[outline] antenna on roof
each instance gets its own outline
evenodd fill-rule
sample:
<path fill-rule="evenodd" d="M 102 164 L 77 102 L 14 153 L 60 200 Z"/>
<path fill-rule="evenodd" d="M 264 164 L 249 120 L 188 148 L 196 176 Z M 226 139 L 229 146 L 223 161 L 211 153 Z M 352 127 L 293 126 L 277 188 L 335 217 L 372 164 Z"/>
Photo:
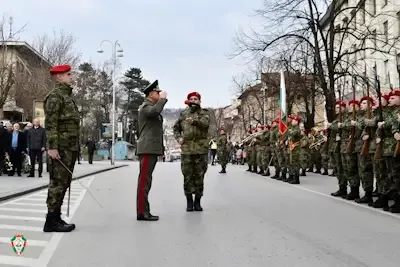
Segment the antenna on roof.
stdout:
<path fill-rule="evenodd" d="M 12 30 L 13 23 L 13 19 L 12 15 L 9 19 L 9 26 L 10 24 L 9 31 L 9 39 L 12 40 L 13 38 L 13 28 Z"/>

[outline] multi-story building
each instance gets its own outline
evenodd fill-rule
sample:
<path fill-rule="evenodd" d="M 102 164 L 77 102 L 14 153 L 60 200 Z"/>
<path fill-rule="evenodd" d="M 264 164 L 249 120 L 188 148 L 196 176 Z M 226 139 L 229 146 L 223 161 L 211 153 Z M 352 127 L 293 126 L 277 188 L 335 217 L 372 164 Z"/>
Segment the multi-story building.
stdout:
<path fill-rule="evenodd" d="M 375 71 L 380 79 L 382 91 L 388 91 L 391 87 L 400 88 L 400 1 L 380 0 L 341 0 L 333 2 L 320 22 L 327 33 L 334 26 L 335 30 L 334 37 L 334 51 L 336 56 L 343 56 L 341 60 L 341 66 L 348 68 L 347 72 L 357 74 L 368 78 L 374 82 Z M 358 82 L 350 76 L 338 79 L 335 86 L 342 87 L 346 99 L 352 98 L 352 84 L 354 84 L 357 92 L 356 99 L 367 92 L 365 86 L 358 77 Z M 333 23 L 330 18 L 336 18 Z M 320 54 L 324 57 L 325 51 Z"/>
<path fill-rule="evenodd" d="M 0 116 L 3 120 L 18 121 L 22 121 L 30 119 L 34 116 L 33 111 L 34 100 L 42 100 L 50 82 L 49 72 L 50 64 L 47 59 L 26 42 L 18 41 L 0 41 L 0 74 L 1 78 L 0 87 L 0 95 L 6 98 L 0 100 L 4 102 Z"/>

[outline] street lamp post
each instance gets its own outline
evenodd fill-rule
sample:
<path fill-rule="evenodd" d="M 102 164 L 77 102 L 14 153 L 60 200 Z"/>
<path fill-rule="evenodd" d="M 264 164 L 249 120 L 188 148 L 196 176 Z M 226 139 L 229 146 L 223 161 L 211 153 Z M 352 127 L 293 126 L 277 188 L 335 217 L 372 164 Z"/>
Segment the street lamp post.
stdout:
<path fill-rule="evenodd" d="M 117 57 L 123 57 L 122 53 L 123 51 L 117 39 L 114 43 L 108 40 L 103 40 L 100 44 L 100 49 L 96 52 L 100 53 L 104 52 L 102 48 L 103 43 L 107 42 L 111 44 L 112 46 L 112 63 L 113 67 L 112 74 L 112 84 L 113 82 L 112 89 L 112 136 L 111 159 L 111 165 L 115 165 L 115 133 L 116 111 L 116 84 L 115 77 L 116 77 L 115 73 L 116 71 Z"/>
<path fill-rule="evenodd" d="M 397 50 L 396 53 L 396 62 L 398 75 L 399 81 L 399 89 L 400 87 L 400 54 L 397 54 Z"/>
<path fill-rule="evenodd" d="M 265 83 L 262 83 L 262 87 L 261 90 L 263 93 L 263 121 L 264 125 L 267 124 L 266 119 L 267 119 L 266 112 L 266 108 L 267 110 L 266 106 L 267 102 L 266 99 L 267 91 L 267 87 Z"/>

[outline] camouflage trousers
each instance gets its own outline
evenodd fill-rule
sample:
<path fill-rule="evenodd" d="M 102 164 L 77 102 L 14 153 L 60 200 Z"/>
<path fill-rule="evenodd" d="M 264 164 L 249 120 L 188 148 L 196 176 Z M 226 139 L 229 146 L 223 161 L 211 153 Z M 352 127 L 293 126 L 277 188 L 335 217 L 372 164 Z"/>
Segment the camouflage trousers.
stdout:
<path fill-rule="evenodd" d="M 282 168 L 283 168 L 288 172 L 290 167 L 289 164 L 290 164 L 289 160 L 289 156 L 288 147 L 286 146 L 285 145 L 282 149 L 282 156 L 283 154 L 282 161 L 282 166 L 281 164 Z"/>
<path fill-rule="evenodd" d="M 204 189 L 204 177 L 208 167 L 207 158 L 207 154 L 193 155 L 185 155 L 181 154 L 181 170 L 184 177 L 184 191 L 185 195 L 195 194 L 202 196 Z"/>
<path fill-rule="evenodd" d="M 314 168 L 314 165 L 316 169 L 319 170 L 321 169 L 321 155 L 319 151 L 312 150 L 310 154 L 311 154 L 310 159 L 310 168 Z"/>
<path fill-rule="evenodd" d="M 400 157 L 393 157 L 392 160 L 392 174 L 394 185 L 394 189 L 396 189 L 399 193 L 400 191 Z"/>
<path fill-rule="evenodd" d="M 218 157 L 218 161 L 222 168 L 226 168 L 226 166 L 229 161 L 229 152 L 227 151 L 218 151 L 217 153 Z"/>
<path fill-rule="evenodd" d="M 345 167 L 342 163 L 346 164 L 345 155 L 346 154 L 338 153 L 333 153 L 335 162 L 336 164 L 336 176 L 338 180 L 338 183 L 339 187 L 343 186 L 347 186 L 347 180 L 345 177 Z"/>
<path fill-rule="evenodd" d="M 359 159 L 359 154 L 357 153 L 347 153 L 345 158 L 347 163 L 345 176 L 347 177 L 350 187 L 358 187 L 360 186 L 360 182 L 359 165 L 360 160 Z"/>
<path fill-rule="evenodd" d="M 269 166 L 271 157 L 271 152 L 267 149 L 262 152 L 262 157 L 261 164 L 262 168 L 266 170 Z"/>
<path fill-rule="evenodd" d="M 305 171 L 309 165 L 310 161 L 310 152 L 309 154 L 308 148 L 300 148 L 300 165 L 301 169 Z"/>
<path fill-rule="evenodd" d="M 50 180 L 48 190 L 47 202 L 47 206 L 50 211 L 54 211 L 61 208 L 65 194 L 71 183 L 72 179 L 72 173 L 74 170 L 75 163 L 77 159 L 78 155 L 78 151 L 59 150 L 60 160 L 49 159 L 48 163 Z"/>
<path fill-rule="evenodd" d="M 377 187 L 379 191 L 377 192 L 385 194 L 396 187 L 394 179 L 395 176 L 396 178 L 396 167 L 399 168 L 399 166 L 394 166 L 394 158 L 391 156 L 385 156 L 384 159 L 377 161 L 378 168 L 380 169 L 380 178 L 377 182 Z M 397 171 L 400 171 L 398 168 Z"/>
<path fill-rule="evenodd" d="M 293 149 L 289 155 L 289 175 L 291 175 L 298 176 L 301 164 L 301 158 L 300 147 L 297 147 Z"/>
<path fill-rule="evenodd" d="M 278 150 L 275 150 L 273 151 L 271 157 L 273 154 L 273 162 L 276 172 L 280 172 L 280 167 L 281 169 L 280 165 L 279 152 Z"/>
<path fill-rule="evenodd" d="M 321 165 L 324 170 L 328 170 L 329 168 L 329 162 L 330 158 L 329 154 L 324 152 L 325 153 L 321 153 Z"/>
<path fill-rule="evenodd" d="M 257 160 L 255 165 L 260 166 L 258 167 L 262 167 L 262 162 L 263 158 L 261 157 L 263 157 L 264 149 L 259 149 L 257 150 L 256 151 L 256 156 Z"/>
<path fill-rule="evenodd" d="M 374 169 L 373 160 L 374 154 L 370 154 L 366 156 L 360 155 L 359 161 L 360 167 L 360 175 L 363 189 L 367 192 L 368 191 L 373 191 L 374 179 Z"/>
<path fill-rule="evenodd" d="M 333 170 L 333 174 L 336 175 L 338 173 L 337 166 L 337 157 L 334 152 L 329 152 L 329 162 L 330 168 L 334 169 Z M 340 158 L 340 152 L 339 154 L 339 160 Z"/>

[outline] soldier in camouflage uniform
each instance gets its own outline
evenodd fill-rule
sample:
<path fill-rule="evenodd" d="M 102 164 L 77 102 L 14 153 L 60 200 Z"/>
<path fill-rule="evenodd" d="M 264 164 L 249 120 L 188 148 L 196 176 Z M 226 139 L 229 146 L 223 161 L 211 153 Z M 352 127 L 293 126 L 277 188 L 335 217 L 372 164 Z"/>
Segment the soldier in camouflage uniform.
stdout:
<path fill-rule="evenodd" d="M 282 174 L 279 180 L 285 181 L 286 182 L 288 178 L 287 179 L 287 174 L 289 171 L 289 140 L 288 142 L 289 136 L 289 130 L 292 126 L 291 121 L 294 116 L 290 115 L 289 114 L 287 121 L 287 128 L 286 132 L 282 134 L 282 140 L 280 141 L 281 145 L 281 152 Z"/>
<path fill-rule="evenodd" d="M 370 149 L 371 143 L 366 136 L 370 134 L 370 127 L 366 128 L 365 122 L 368 109 L 372 109 L 374 102 L 372 98 L 368 96 L 365 96 L 360 99 L 360 109 L 356 123 L 356 138 L 355 150 L 360 154 L 359 161 L 359 171 L 362 184 L 365 194 L 363 197 L 355 200 L 357 203 L 364 204 L 369 204 L 373 203 L 373 196 L 374 174 L 373 164 L 374 156 L 374 151 Z M 361 136 L 361 141 L 358 137 L 358 131 L 362 131 Z M 373 148 L 375 146 L 372 144 Z"/>
<path fill-rule="evenodd" d="M 301 117 L 292 116 L 291 121 L 291 126 L 288 131 L 289 145 L 289 167 L 290 165 L 289 173 L 289 177 L 287 181 L 291 184 L 300 184 L 299 172 L 300 170 L 300 156 L 301 150 L 300 146 L 301 132 L 299 125 L 301 121 Z"/>
<path fill-rule="evenodd" d="M 343 164 L 345 161 L 344 154 L 341 153 L 341 136 L 340 134 L 342 123 L 345 119 L 345 114 L 346 104 L 342 101 L 336 101 L 335 106 L 336 119 L 332 123 L 328 123 L 327 126 L 331 131 L 329 142 L 330 144 L 330 152 L 334 157 L 334 159 L 337 171 L 336 173 L 338 181 L 339 190 L 331 194 L 332 196 L 339 197 L 347 197 L 347 181 L 344 175 L 344 169 Z"/>
<path fill-rule="evenodd" d="M 400 163 L 399 156 L 395 153 L 397 149 L 397 145 L 400 139 L 399 115 L 400 107 L 400 90 L 394 90 L 389 93 L 389 97 L 390 97 L 388 106 L 385 110 L 384 115 L 384 121 L 380 121 L 377 123 L 378 129 L 382 129 L 384 134 L 383 139 L 378 135 L 377 143 L 383 142 L 383 154 L 386 164 L 386 176 L 384 181 L 382 184 L 382 192 L 383 190 L 382 199 L 382 205 L 384 210 L 394 213 L 400 213 Z M 388 207 L 387 202 L 390 198 L 396 202 L 392 206 Z"/>
<path fill-rule="evenodd" d="M 272 128 L 268 125 L 264 125 L 264 131 L 262 135 L 261 134 L 261 139 L 263 148 L 262 157 L 262 169 L 265 171 L 261 174 L 264 176 L 270 176 L 270 172 L 269 167 L 271 156 L 270 136 L 270 128 Z"/>
<path fill-rule="evenodd" d="M 310 150 L 310 156 L 311 160 L 310 161 L 312 165 L 311 166 L 311 170 L 309 171 L 319 174 L 321 173 L 321 155 L 320 151 L 321 145 L 320 144 L 313 146 Z M 320 141 L 319 136 L 319 132 L 316 128 L 312 128 L 311 131 L 311 133 L 309 133 L 309 138 L 315 143 L 319 141 Z M 315 172 L 314 169 L 314 165 L 315 167 Z"/>
<path fill-rule="evenodd" d="M 257 139 L 258 128 L 255 128 L 252 133 L 256 135 L 257 136 L 253 137 L 250 143 L 250 147 L 252 147 L 251 151 L 252 163 L 253 163 L 251 172 L 255 173 L 259 172 L 258 171 L 257 153 L 258 155 L 257 146 L 258 142 L 259 144 L 259 139 Z"/>
<path fill-rule="evenodd" d="M 61 219 L 61 208 L 65 194 L 71 183 L 72 179 L 72 174 L 78 154 L 79 149 L 80 125 L 80 118 L 77 106 L 72 98 L 72 81 L 70 72 L 71 68 L 69 65 L 54 66 L 50 71 L 51 76 L 56 82 L 55 88 L 46 95 L 44 102 L 44 108 L 48 154 L 50 158 L 49 163 L 49 169 L 50 181 L 48 189 L 47 205 L 48 211 L 43 231 L 46 232 L 69 232 L 75 229 L 75 224 L 68 224 Z"/>
<path fill-rule="evenodd" d="M 243 145 L 244 145 L 244 149 L 246 156 L 246 161 L 248 165 L 248 167 L 247 171 L 252 171 L 252 164 L 253 164 L 251 156 L 252 152 L 252 147 L 251 149 L 250 144 L 251 140 L 246 140 L 248 141 L 245 141 Z M 248 130 L 248 134 L 247 134 L 246 138 L 252 134 L 252 129 Z"/>
<path fill-rule="evenodd" d="M 300 175 L 302 176 L 306 176 L 306 171 L 310 161 L 309 145 L 309 138 L 307 134 L 307 130 L 303 130 L 302 132 L 301 130 L 300 149 L 300 163 L 301 171 Z"/>
<path fill-rule="evenodd" d="M 371 119 L 365 119 L 365 123 L 366 127 L 364 130 L 363 140 L 369 140 L 369 149 L 370 157 L 373 158 L 373 171 L 375 176 L 376 182 L 376 196 L 378 197 L 376 201 L 372 203 L 368 203 L 368 205 L 377 208 L 388 208 L 388 200 L 385 201 L 386 197 L 384 195 L 384 186 L 387 176 L 385 158 L 380 159 L 376 159 L 375 156 L 377 146 L 376 142 L 378 134 L 378 128 L 377 123 L 379 119 L 379 110 L 381 106 L 379 104 L 379 99 L 376 99 L 372 107 L 373 113 Z M 389 95 L 382 95 L 381 100 L 381 104 L 383 109 L 382 115 L 384 115 L 387 108 L 386 109 L 389 99 Z M 370 128 L 369 133 L 367 127 Z"/>
<path fill-rule="evenodd" d="M 357 119 L 359 108 L 360 103 L 356 100 L 350 100 L 348 103 L 348 108 L 347 117 L 345 123 L 343 124 L 342 139 L 343 140 L 341 150 L 345 155 L 345 178 L 346 176 L 350 187 L 350 192 L 345 199 L 350 200 L 355 200 L 359 198 L 360 177 L 359 172 L 359 153 L 356 152 L 355 145 L 356 141 L 361 141 L 361 137 L 357 138 L 356 134 L 356 130 L 354 130 L 355 138 L 353 143 L 351 139 L 352 128 L 356 126 L 357 121 L 353 119 L 353 110 L 355 110 L 356 115 L 356 119 Z M 354 147 L 350 148 L 350 147 L 352 142 Z M 362 134 L 358 131 L 360 136 Z"/>
<path fill-rule="evenodd" d="M 184 191 L 187 201 L 187 211 L 193 211 L 193 207 L 195 211 L 202 211 L 203 209 L 200 202 L 203 195 L 204 185 L 204 177 L 208 167 L 208 132 L 210 124 L 209 110 L 201 108 L 200 104 L 201 98 L 200 93 L 194 92 L 188 94 L 186 102 L 189 107 L 182 112 L 173 127 L 174 135 L 176 139 L 181 146 L 181 170 L 184 177 Z M 196 196 L 193 202 L 193 194 Z"/>
<path fill-rule="evenodd" d="M 270 134 L 270 141 L 271 151 L 273 154 L 273 159 L 275 171 L 275 175 L 270 178 L 276 179 L 280 177 L 281 165 L 281 159 L 279 142 L 279 138 L 280 138 L 278 126 L 279 122 L 278 120 L 273 120 L 272 123 Z"/>
<path fill-rule="evenodd" d="M 257 132 L 259 133 L 256 137 L 256 142 L 254 143 L 255 147 L 256 155 L 256 164 L 255 168 L 256 170 L 255 172 L 259 174 L 263 174 L 264 172 L 262 166 L 262 156 L 264 152 L 264 146 L 262 145 L 261 136 L 265 126 L 261 125 L 257 127 Z M 257 166 L 259 169 L 258 173 L 257 171 Z"/>
<path fill-rule="evenodd" d="M 226 167 L 229 160 L 230 153 L 231 151 L 228 139 L 224 129 L 222 127 L 220 130 L 220 135 L 217 141 L 217 151 L 218 161 L 220 164 L 222 168 L 223 169 L 219 172 L 222 173 L 226 173 Z"/>

